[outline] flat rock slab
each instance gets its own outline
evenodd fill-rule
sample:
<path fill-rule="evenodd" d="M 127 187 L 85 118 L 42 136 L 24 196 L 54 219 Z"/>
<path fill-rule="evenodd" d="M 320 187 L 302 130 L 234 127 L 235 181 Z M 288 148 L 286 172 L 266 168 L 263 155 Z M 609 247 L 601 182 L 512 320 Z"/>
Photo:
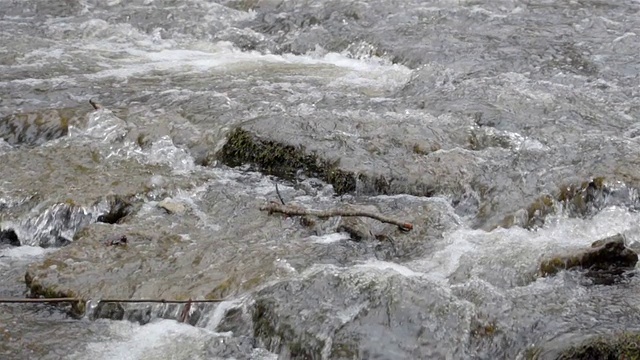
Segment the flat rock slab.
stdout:
<path fill-rule="evenodd" d="M 303 225 L 298 217 L 290 218 L 258 210 L 265 200 L 251 193 L 242 194 L 236 189 L 229 193 L 230 182 L 223 180 L 207 189 L 199 205 L 199 211 L 185 211 L 184 215 L 167 214 L 166 209 L 148 205 L 121 224 L 92 224 L 79 231 L 70 244 L 46 256 L 42 262 L 30 265 L 26 275 L 26 281 L 33 294 L 48 297 L 78 297 L 84 299 L 155 299 L 224 298 L 255 289 L 273 280 L 299 272 L 318 262 L 346 266 L 375 256 L 418 257 L 430 247 L 429 238 L 457 226 L 452 209 L 441 200 L 404 197 L 378 199 L 376 205 L 381 213 L 393 214 L 415 225 L 411 232 L 403 232 L 395 226 L 370 219 L 364 219 L 370 231 L 387 239 L 393 238 L 393 242 L 374 240 L 358 242 L 347 240 L 325 243 L 313 240 L 315 231 L 322 229 L 327 234 L 335 233 L 339 226 L 338 221 L 316 219 L 318 225 L 313 229 Z M 235 213 L 229 216 L 229 208 L 233 208 Z"/>
<path fill-rule="evenodd" d="M 303 176 L 318 177 L 333 185 L 336 194 L 354 193 L 364 195 L 391 194 L 409 194 L 419 196 L 447 195 L 462 212 L 474 216 L 478 227 L 489 229 L 502 224 L 505 217 L 532 204 L 542 195 L 559 193 L 565 188 L 604 175 L 611 181 L 620 179 L 635 187 L 639 183 L 640 174 L 630 166 L 622 165 L 634 162 L 639 150 L 628 143 L 611 143 L 604 147 L 596 140 L 588 138 L 550 148 L 535 140 L 477 125 L 469 118 L 442 115 L 438 117 L 414 110 L 403 113 L 379 113 L 363 110 L 340 116 L 319 109 L 302 116 L 283 114 L 279 116 L 265 116 L 246 121 L 229 132 L 227 142 L 217 156 L 224 163 L 233 167 L 248 164 L 263 172 L 291 179 Z M 608 161 L 593 161 L 588 154 L 599 154 Z"/>

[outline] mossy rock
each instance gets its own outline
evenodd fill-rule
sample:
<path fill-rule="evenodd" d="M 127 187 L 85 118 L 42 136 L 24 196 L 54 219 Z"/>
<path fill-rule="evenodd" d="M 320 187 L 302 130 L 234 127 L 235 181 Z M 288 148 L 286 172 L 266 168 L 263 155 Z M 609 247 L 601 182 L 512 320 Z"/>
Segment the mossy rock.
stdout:
<path fill-rule="evenodd" d="M 235 167 L 247 164 L 266 174 L 273 175 L 289 180 L 294 180 L 301 170 L 305 175 L 322 179 L 333 186 L 336 194 L 340 195 L 354 192 L 358 182 L 362 184 L 363 191 L 372 194 L 391 194 L 391 184 L 395 179 L 387 178 L 383 176 L 372 176 L 364 174 L 358 174 L 340 168 L 340 160 L 328 160 L 313 152 L 309 152 L 302 146 L 296 146 L 262 138 L 242 128 L 237 128 L 228 135 L 228 140 L 217 156 L 227 166 Z M 419 190 L 420 195 L 424 195 L 424 189 Z"/>
<path fill-rule="evenodd" d="M 80 108 L 45 109 L 32 112 L 13 114 L 0 118 L 0 137 L 10 144 L 15 145 L 25 145 L 29 146 L 38 145 L 67 135 L 70 126 L 78 126 L 85 122 L 85 116 L 91 110 L 87 107 Z"/>
<path fill-rule="evenodd" d="M 556 212 L 558 208 L 562 207 L 573 216 L 586 216 L 593 205 L 596 192 L 607 192 L 607 187 L 605 177 L 596 177 L 588 181 L 585 181 L 579 184 L 571 184 L 561 187 L 555 195 L 546 194 L 541 196 L 532 202 L 526 209 L 526 218 L 524 223 L 520 223 L 524 228 L 531 229 L 543 225 L 545 217 Z M 501 226 L 507 228 L 517 224 L 516 215 L 508 215 L 503 220 Z"/>
<path fill-rule="evenodd" d="M 525 359 L 530 360 L 555 359 L 556 360 L 614 360 L 623 359 L 627 360 L 640 359 L 640 334 L 633 332 L 622 332 L 616 334 L 596 336 L 581 342 L 580 344 L 573 345 L 565 349 L 557 350 L 550 352 L 538 347 L 528 350 L 525 355 Z"/>
<path fill-rule="evenodd" d="M 612 274 L 618 274 L 626 270 L 634 268 L 638 260 L 638 255 L 631 250 L 626 248 L 624 242 L 624 238 L 619 234 L 614 236 L 596 241 L 588 249 L 572 254 L 554 256 L 542 261 L 539 270 L 539 276 L 547 276 L 555 274 L 562 270 L 567 270 L 575 268 L 580 268 L 596 272 L 601 271 L 608 272 Z"/>
<path fill-rule="evenodd" d="M 61 290 L 51 286 L 50 287 L 44 286 L 34 277 L 28 271 L 25 275 L 25 282 L 31 293 L 31 297 L 54 298 L 77 298 L 77 295 L 73 292 L 69 290 Z M 86 299 L 80 299 L 76 302 L 71 302 L 71 316 L 80 317 L 84 315 L 86 308 Z"/>
<path fill-rule="evenodd" d="M 592 360 L 609 359 L 613 360 L 622 359 L 629 360 L 636 359 L 640 359 L 640 334 L 628 333 L 621 334 L 607 337 L 601 336 L 585 341 L 583 344 L 569 348 L 561 353 L 557 360 Z"/>

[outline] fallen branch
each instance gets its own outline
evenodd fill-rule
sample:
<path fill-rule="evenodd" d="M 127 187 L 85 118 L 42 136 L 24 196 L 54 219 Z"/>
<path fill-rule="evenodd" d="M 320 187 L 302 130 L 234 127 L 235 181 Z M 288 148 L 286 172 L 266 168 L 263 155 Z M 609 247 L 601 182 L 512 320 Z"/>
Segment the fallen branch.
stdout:
<path fill-rule="evenodd" d="M 273 202 L 260 207 L 260 210 L 269 212 L 270 213 L 280 213 L 292 216 L 303 216 L 307 215 L 312 216 L 316 216 L 321 218 L 325 218 L 338 216 L 351 217 L 366 217 L 375 219 L 381 222 L 396 225 L 403 230 L 409 231 L 413 229 L 413 225 L 410 223 L 401 221 L 378 214 L 366 211 L 360 210 L 343 209 L 319 210 L 306 209 L 300 206 L 284 205 Z"/>
<path fill-rule="evenodd" d="M 99 299 L 98 301 L 102 303 L 156 303 L 177 304 L 206 303 L 216 303 L 225 301 L 225 299 L 221 299 L 183 300 L 148 299 Z M 86 300 L 79 298 L 8 298 L 0 298 L 0 303 L 59 303 L 82 302 Z"/>
<path fill-rule="evenodd" d="M 277 195 L 282 204 L 282 205 L 286 205 L 279 191 L 277 182 L 276 181 L 275 186 Z"/>

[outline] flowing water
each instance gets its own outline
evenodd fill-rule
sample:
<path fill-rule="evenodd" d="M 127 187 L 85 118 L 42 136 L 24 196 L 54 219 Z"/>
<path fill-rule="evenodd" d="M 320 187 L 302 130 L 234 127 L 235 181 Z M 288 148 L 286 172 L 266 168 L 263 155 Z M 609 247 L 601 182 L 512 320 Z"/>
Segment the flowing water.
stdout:
<path fill-rule="evenodd" d="M 579 270 L 539 278 L 537 269 L 543 257 L 587 247 L 598 239 L 622 233 L 631 247 L 639 237 L 640 130 L 640 1 L 498 1 L 110 0 L 0 0 L 0 270 L 0 297 L 26 297 L 25 274 L 31 265 L 40 280 L 91 300 L 85 317 L 72 317 L 68 306 L 0 304 L 0 357 L 8 359 L 354 359 L 523 359 L 533 353 L 552 359 L 562 348 L 598 334 L 640 330 L 640 279 L 631 275 L 612 285 L 595 284 Z M 279 177 L 248 164 L 232 167 L 220 154 L 234 128 L 243 127 L 266 139 L 293 145 L 339 164 L 342 169 L 380 180 L 374 188 L 363 181 L 345 193 L 325 178 L 299 173 L 292 177 Z M 375 237 L 356 242 L 333 217 L 305 227 L 298 219 L 263 213 L 258 207 L 277 198 L 276 183 L 284 201 L 318 209 L 354 204 L 414 223 L 409 233 L 368 218 L 361 222 Z M 185 322 L 179 322 L 182 306 L 135 304 L 109 312 L 96 306 L 99 299 L 110 298 L 226 298 L 221 304 L 195 304 Z M 125 234 L 129 244 L 123 249 L 105 246 L 103 240 Z M 94 111 L 91 98 L 104 106 Z"/>

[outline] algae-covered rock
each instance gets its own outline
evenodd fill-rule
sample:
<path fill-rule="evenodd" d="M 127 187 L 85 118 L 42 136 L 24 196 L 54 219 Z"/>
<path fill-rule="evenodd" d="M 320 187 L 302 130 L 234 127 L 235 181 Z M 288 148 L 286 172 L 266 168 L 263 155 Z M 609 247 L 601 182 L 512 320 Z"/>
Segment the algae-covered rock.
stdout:
<path fill-rule="evenodd" d="M 222 149 L 220 155 L 223 162 L 230 166 L 237 166 L 247 163 L 255 165 L 266 173 L 288 178 L 293 178 L 298 170 L 303 170 L 308 176 L 320 178 L 334 185 L 336 193 L 341 194 L 354 191 L 356 186 L 356 174 L 340 170 L 337 163 L 332 163 L 313 153 L 309 153 L 302 147 L 271 140 L 265 140 L 241 128 L 236 128 L 229 136 L 227 142 Z"/>
<path fill-rule="evenodd" d="M 529 349 L 525 355 L 526 360 L 597 360 L 640 359 L 640 333 L 627 331 L 620 332 L 611 334 L 591 336 L 585 340 L 581 337 L 582 340 L 577 341 L 573 340 L 560 342 L 556 341 L 542 346 Z"/>
<path fill-rule="evenodd" d="M 590 180 L 561 186 L 555 193 L 543 195 L 534 200 L 528 207 L 507 216 L 502 221 L 501 226 L 508 228 L 515 225 L 530 229 L 543 225 L 547 216 L 561 210 L 571 217 L 584 217 L 594 213 L 606 206 L 617 205 L 629 205 L 632 198 L 627 194 L 632 190 L 625 186 L 619 186 L 608 181 L 603 177 L 596 177 Z"/>
<path fill-rule="evenodd" d="M 614 236 L 596 241 L 592 244 L 591 248 L 585 249 L 572 254 L 557 255 L 542 261 L 539 268 L 539 272 L 540 276 L 547 276 L 552 275 L 562 270 L 567 270 L 577 268 L 588 270 L 592 275 L 620 274 L 635 267 L 638 260 L 638 255 L 630 249 L 626 248 L 623 236 L 619 234 Z"/>
<path fill-rule="evenodd" d="M 564 351 L 558 356 L 557 360 L 579 360 L 612 359 L 640 359 L 640 334 L 634 333 L 622 333 L 608 336 L 599 336 L 586 341 L 580 345 L 572 347 Z"/>
<path fill-rule="evenodd" d="M 39 145 L 45 142 L 59 138 L 68 134 L 69 126 L 82 126 L 86 121 L 86 115 L 90 112 L 90 107 L 84 108 L 73 108 L 51 109 L 24 113 L 14 114 L 0 118 L 0 137 L 8 143 L 12 145 Z"/>

